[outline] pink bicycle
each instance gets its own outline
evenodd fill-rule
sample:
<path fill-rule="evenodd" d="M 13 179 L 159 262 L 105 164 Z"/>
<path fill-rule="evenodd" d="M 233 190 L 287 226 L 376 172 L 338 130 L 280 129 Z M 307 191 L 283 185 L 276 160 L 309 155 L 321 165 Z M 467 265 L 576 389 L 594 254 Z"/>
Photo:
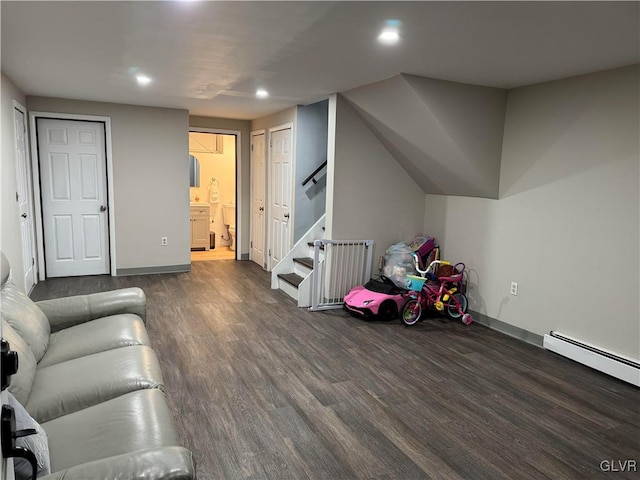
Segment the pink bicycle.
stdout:
<path fill-rule="evenodd" d="M 423 313 L 425 307 L 444 313 L 450 319 L 460 319 L 466 325 L 472 324 L 472 316 L 467 313 L 468 303 L 467 297 L 462 291 L 465 267 L 464 263 L 451 264 L 450 262 L 434 260 L 426 270 L 417 269 L 422 276 L 407 275 L 408 283 L 407 288 L 409 292 L 405 294 L 406 298 L 400 310 L 400 316 L 403 323 L 408 326 L 413 325 L 419 321 Z"/>

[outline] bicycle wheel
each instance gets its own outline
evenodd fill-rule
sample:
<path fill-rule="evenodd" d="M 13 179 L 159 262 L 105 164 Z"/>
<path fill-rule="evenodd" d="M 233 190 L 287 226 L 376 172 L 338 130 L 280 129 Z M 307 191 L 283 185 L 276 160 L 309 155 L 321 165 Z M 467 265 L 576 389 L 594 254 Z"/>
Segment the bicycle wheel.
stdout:
<path fill-rule="evenodd" d="M 422 307 L 421 302 L 414 298 L 408 298 L 403 304 L 401 308 L 401 312 L 400 316 L 402 321 L 405 325 L 409 326 L 413 325 L 418 322 L 422 313 Z"/>
<path fill-rule="evenodd" d="M 468 306 L 468 301 L 465 295 L 461 293 L 454 293 L 450 298 L 445 306 L 445 313 L 448 318 L 453 319 L 459 319 L 466 313 Z"/>

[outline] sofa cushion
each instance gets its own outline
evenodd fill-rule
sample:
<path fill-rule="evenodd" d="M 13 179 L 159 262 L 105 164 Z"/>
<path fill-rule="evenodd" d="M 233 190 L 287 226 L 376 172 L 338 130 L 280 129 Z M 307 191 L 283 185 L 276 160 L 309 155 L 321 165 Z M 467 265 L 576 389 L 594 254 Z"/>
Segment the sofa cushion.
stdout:
<path fill-rule="evenodd" d="M 75 466 L 68 469 L 60 470 L 51 475 L 46 477 L 46 480 L 76 480 L 99 479 L 140 479 L 191 480 L 196 479 L 195 462 L 192 452 L 183 447 L 175 446 L 170 446 L 136 451 L 105 458 Z"/>
<path fill-rule="evenodd" d="M 10 325 L 9 323 L 2 319 L 2 337 L 9 342 L 10 349 L 18 353 L 18 372 L 11 377 L 11 382 L 8 389 L 22 405 L 26 405 L 31 392 L 36 372 L 36 362 L 33 353 L 26 343 Z"/>
<path fill-rule="evenodd" d="M 37 369 L 30 396 L 25 406 L 27 410 L 35 419 L 42 423 L 136 390 L 158 388 L 163 386 L 162 376 L 155 352 L 148 346 L 132 346 L 102 352 Z"/>
<path fill-rule="evenodd" d="M 50 466 L 50 458 L 47 435 L 43 428 L 32 418 L 21 404 L 9 392 L 8 397 L 8 404 L 14 409 L 16 430 L 33 429 L 37 432 L 31 435 L 16 438 L 16 446 L 27 449 L 35 454 L 37 465 L 37 476 L 43 476 L 51 473 Z M 30 463 L 25 459 L 17 457 L 14 460 L 15 479 L 19 480 L 32 478 L 32 468 Z"/>
<path fill-rule="evenodd" d="M 136 315 L 126 314 L 105 317 L 60 330 L 51 334 L 47 351 L 38 364 L 39 368 L 96 353 L 122 347 L 138 345 L 151 345 L 143 321 Z"/>
<path fill-rule="evenodd" d="M 58 418 L 42 424 L 49 438 L 52 471 L 56 472 L 76 465 L 126 453 L 160 447 L 179 445 L 164 394 L 158 389 L 136 391 Z"/>
<path fill-rule="evenodd" d="M 49 321 L 52 331 L 57 331 L 71 326 L 111 315 L 128 313 L 138 315 L 144 322 L 146 317 L 146 297 L 142 289 L 135 287 L 131 287 L 115 290 L 90 294 L 65 297 L 39 301 L 37 305 L 45 314 Z"/>
<path fill-rule="evenodd" d="M 40 308 L 26 295 L 15 286 L 10 279 L 3 286 L 1 292 L 2 307 L 1 312 L 2 318 L 8 322 L 20 335 L 30 347 L 37 362 L 43 357 L 47 349 L 50 333 L 50 325 L 47 318 Z"/>

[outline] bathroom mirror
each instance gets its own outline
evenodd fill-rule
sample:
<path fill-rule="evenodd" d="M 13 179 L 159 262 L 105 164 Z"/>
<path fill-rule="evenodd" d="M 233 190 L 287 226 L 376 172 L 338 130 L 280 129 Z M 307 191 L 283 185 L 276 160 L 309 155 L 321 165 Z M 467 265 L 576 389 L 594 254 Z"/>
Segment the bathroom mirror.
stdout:
<path fill-rule="evenodd" d="M 190 187 L 200 187 L 200 164 L 198 159 L 194 155 L 189 155 L 190 179 Z"/>

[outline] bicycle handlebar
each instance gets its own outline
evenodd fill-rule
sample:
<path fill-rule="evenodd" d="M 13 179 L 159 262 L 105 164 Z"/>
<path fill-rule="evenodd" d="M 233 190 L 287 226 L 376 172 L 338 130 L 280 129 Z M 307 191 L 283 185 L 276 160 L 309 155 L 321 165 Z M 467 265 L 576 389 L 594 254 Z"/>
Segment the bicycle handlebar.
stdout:
<path fill-rule="evenodd" d="M 435 260 L 430 263 L 428 267 L 424 270 L 420 269 L 420 264 L 418 256 L 415 252 L 412 254 L 415 260 L 415 265 L 416 271 L 420 273 L 422 277 L 425 277 L 428 272 L 434 272 L 436 265 L 451 265 L 451 262 L 442 260 Z"/>

